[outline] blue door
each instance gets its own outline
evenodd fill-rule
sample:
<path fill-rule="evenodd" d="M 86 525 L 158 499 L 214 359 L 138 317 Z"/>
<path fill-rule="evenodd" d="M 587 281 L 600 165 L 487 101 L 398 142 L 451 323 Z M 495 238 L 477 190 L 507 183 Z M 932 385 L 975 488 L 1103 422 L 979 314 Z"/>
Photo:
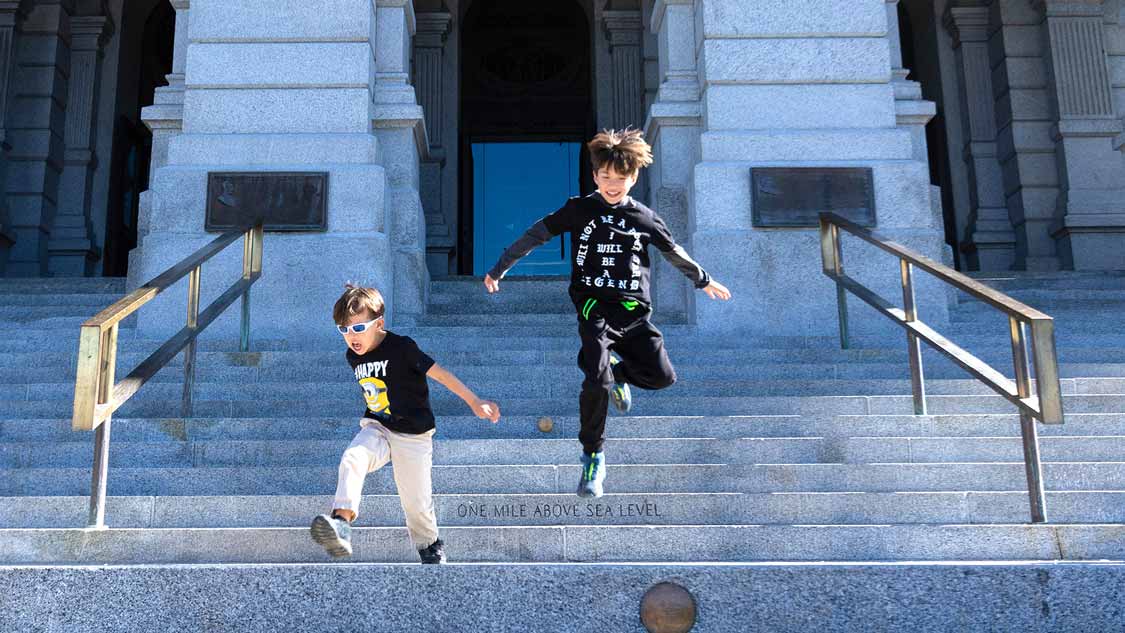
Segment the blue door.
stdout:
<path fill-rule="evenodd" d="M 561 207 L 569 197 L 579 195 L 579 167 L 580 143 L 473 143 L 472 150 L 474 173 L 474 272 L 482 277 L 495 263 L 504 249 L 525 232 L 535 221 Z M 569 257 L 570 245 L 565 233 L 535 250 L 510 271 L 508 275 L 567 275 L 570 271 Z"/>

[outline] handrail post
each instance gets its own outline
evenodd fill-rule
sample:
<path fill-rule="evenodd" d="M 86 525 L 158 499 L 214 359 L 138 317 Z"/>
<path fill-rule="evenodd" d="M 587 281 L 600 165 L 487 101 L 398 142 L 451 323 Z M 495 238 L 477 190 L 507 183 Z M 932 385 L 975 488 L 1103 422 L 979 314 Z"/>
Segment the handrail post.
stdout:
<path fill-rule="evenodd" d="M 914 411 L 914 415 L 927 415 L 924 374 L 921 351 L 921 343 L 917 335 L 912 331 L 907 329 L 908 353 L 911 377 Z M 918 320 L 913 280 L 913 265 L 905 259 L 900 259 L 900 268 L 905 317 L 905 321 L 908 325 Z"/>
<path fill-rule="evenodd" d="M 192 338 L 184 350 L 184 376 L 182 406 L 182 417 L 187 418 L 192 417 L 193 405 L 192 397 L 193 393 L 196 347 L 196 339 Z M 189 275 L 189 281 L 186 326 L 191 329 L 196 329 L 198 325 L 201 273 L 201 265 L 194 268 Z"/>
<path fill-rule="evenodd" d="M 89 504 L 87 526 L 93 529 L 105 529 L 104 521 L 108 473 L 111 417 L 107 416 L 96 428 L 90 499 Z M 99 349 L 95 406 L 95 424 L 97 406 L 110 400 L 115 379 L 115 369 L 118 332 L 118 324 L 114 324 L 102 333 Z"/>
<path fill-rule="evenodd" d="M 1046 507 L 1038 440 L 1034 417 L 1020 409 L 1020 420 L 1027 484 L 1029 495 L 1031 519 L 1033 523 L 1046 523 Z M 1015 317 L 1009 316 L 1010 330 L 1018 396 L 1022 399 L 1030 397 L 1031 393 L 1030 369 L 1027 352 L 1026 329 L 1024 323 Z"/>
<path fill-rule="evenodd" d="M 249 280 L 255 275 L 261 273 L 262 261 L 263 236 L 264 230 L 263 224 L 260 222 L 247 231 L 244 242 L 243 279 Z M 250 348 L 250 289 L 248 288 L 241 298 L 241 317 L 240 352 L 248 352 Z"/>
<path fill-rule="evenodd" d="M 241 301 L 240 344 L 240 352 L 249 352 L 250 304 L 250 290 L 248 289 L 242 294 Z M 243 260 L 243 279 L 250 279 L 252 275 L 255 235 L 253 228 L 246 232 L 244 239 Z"/>
<path fill-rule="evenodd" d="M 850 344 L 846 290 L 840 281 L 843 269 L 839 230 L 837 226 L 829 221 L 826 217 L 821 216 L 819 220 L 820 224 L 820 238 L 822 257 L 822 267 L 825 273 L 834 279 L 836 286 L 839 332 L 841 349 L 850 349 Z"/>

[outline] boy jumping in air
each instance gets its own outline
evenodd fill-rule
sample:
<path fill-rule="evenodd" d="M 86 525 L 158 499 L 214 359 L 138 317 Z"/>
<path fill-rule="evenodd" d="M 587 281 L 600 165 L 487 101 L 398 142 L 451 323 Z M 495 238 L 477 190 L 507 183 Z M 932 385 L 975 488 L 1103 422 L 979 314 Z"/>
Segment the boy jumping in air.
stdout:
<path fill-rule="evenodd" d="M 432 438 L 435 432 L 435 419 L 430 405 L 427 377 L 433 378 L 463 399 L 477 417 L 496 423 L 500 416 L 499 405 L 479 398 L 450 372 L 437 365 L 411 338 L 398 335 L 384 329 L 384 300 L 376 289 L 348 286 L 334 306 L 333 317 L 347 346 L 346 358 L 368 404 L 360 423 L 361 429 L 341 458 L 332 515 L 318 515 L 311 524 L 311 537 L 334 557 L 351 555 L 350 525 L 357 517 L 365 476 L 391 462 L 410 538 L 423 564 L 445 563 L 444 543 L 439 539 L 431 486 Z"/>
<path fill-rule="evenodd" d="M 580 432 L 582 473 L 576 493 L 582 497 L 601 497 L 605 478 L 604 433 L 609 399 L 621 413 L 631 408 L 631 385 L 650 390 L 664 389 L 676 381 L 675 373 L 666 353 L 661 332 L 648 321 L 651 314 L 649 244 L 656 246 L 663 256 L 712 299 L 729 300 L 730 290 L 710 277 L 676 242 L 656 212 L 627 196 L 641 169 L 652 165 L 651 149 L 638 130 L 621 131 L 605 130 L 588 143 L 597 191 L 587 196 L 570 198 L 563 207 L 535 223 L 502 254 L 483 282 L 490 294 L 499 291 L 499 282 L 518 261 L 534 249 L 566 231 L 571 235 L 572 270 L 569 294 L 578 312 L 578 330 L 582 342 L 577 361 L 585 376 L 580 396 Z"/>

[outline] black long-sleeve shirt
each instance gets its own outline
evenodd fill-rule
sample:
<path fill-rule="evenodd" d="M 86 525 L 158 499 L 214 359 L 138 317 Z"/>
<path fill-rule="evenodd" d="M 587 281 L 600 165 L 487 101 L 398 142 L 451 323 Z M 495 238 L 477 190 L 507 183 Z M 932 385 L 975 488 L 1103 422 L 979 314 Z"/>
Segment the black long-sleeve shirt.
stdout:
<path fill-rule="evenodd" d="M 570 290 L 571 298 L 592 297 L 607 301 L 635 300 L 650 306 L 650 265 L 648 245 L 655 245 L 662 255 L 700 289 L 710 284 L 710 276 L 676 242 L 662 219 L 648 207 L 628 197 L 616 205 L 610 205 L 596 192 L 587 196 L 570 198 L 563 207 L 538 221 L 522 236 L 506 249 L 488 275 L 499 280 L 522 258 L 532 250 L 564 232 L 570 233 L 572 268 Z"/>

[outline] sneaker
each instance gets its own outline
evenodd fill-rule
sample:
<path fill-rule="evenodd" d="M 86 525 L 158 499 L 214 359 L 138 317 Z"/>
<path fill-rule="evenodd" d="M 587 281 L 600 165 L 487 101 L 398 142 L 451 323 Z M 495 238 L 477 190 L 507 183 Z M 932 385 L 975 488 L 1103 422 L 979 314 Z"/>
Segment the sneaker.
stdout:
<path fill-rule="evenodd" d="M 580 497 L 600 497 L 604 495 L 603 484 L 606 474 L 604 452 L 587 454 L 583 453 L 581 458 L 582 472 L 576 493 Z"/>
<path fill-rule="evenodd" d="M 426 548 L 418 550 L 422 564 L 442 564 L 446 562 L 446 556 L 444 550 L 444 543 L 439 539 Z"/>
<path fill-rule="evenodd" d="M 325 548 L 330 555 L 338 558 L 352 555 L 352 547 L 350 541 L 351 526 L 346 520 L 321 514 L 315 517 L 310 528 L 312 539 Z"/>
<path fill-rule="evenodd" d="M 629 411 L 632 403 L 630 386 L 626 383 L 615 382 L 610 391 L 610 396 L 614 406 L 619 413 L 625 413 Z M 610 360 L 611 368 L 621 362 L 616 358 L 611 355 Z"/>

